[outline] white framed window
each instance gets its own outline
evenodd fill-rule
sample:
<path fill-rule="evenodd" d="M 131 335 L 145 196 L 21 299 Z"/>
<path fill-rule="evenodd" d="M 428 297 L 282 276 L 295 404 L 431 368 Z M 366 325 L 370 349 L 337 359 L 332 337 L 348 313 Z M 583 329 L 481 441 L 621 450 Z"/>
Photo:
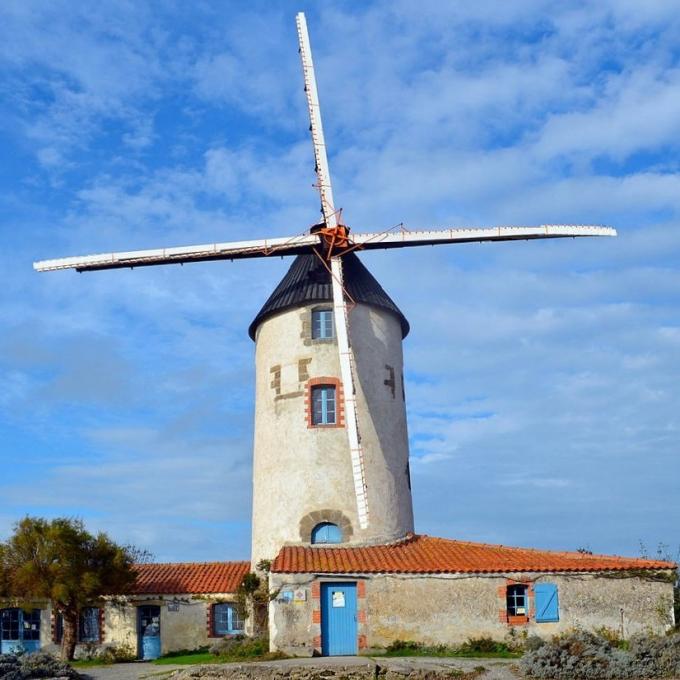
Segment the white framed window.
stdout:
<path fill-rule="evenodd" d="M 233 604 L 227 603 L 213 604 L 213 634 L 216 636 L 230 635 L 242 633 L 244 629 L 244 621 L 240 616 L 237 607 Z"/>
<path fill-rule="evenodd" d="M 312 387 L 311 391 L 312 411 L 312 426 L 334 425 L 337 423 L 336 404 L 336 387 L 332 385 L 318 385 Z"/>
<path fill-rule="evenodd" d="M 321 308 L 312 310 L 312 339 L 330 339 L 334 337 L 334 331 L 333 312 L 332 308 Z"/>

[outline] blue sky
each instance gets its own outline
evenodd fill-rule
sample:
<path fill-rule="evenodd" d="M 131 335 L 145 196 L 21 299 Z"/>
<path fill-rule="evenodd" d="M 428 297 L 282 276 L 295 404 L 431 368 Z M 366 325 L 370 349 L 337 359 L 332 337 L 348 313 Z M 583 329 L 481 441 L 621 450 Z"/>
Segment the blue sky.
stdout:
<path fill-rule="evenodd" d="M 336 195 L 348 224 L 360 231 L 383 230 L 403 221 L 409 228 L 504 224 L 595 223 L 616 226 L 618 239 L 450 246 L 365 254 L 362 258 L 412 322 L 404 347 L 416 525 L 420 533 L 507 544 L 638 554 L 639 543 L 679 545 L 680 395 L 680 16 L 673 2 L 622 0 L 568 3 L 533 0 L 462 3 L 410 2 L 32 2 L 8 0 L 0 9 L 0 144 L 0 224 L 3 283 L 0 307 L 0 538 L 24 514 L 77 516 L 118 539 L 150 549 L 160 561 L 247 558 L 249 543 L 254 348 L 246 328 L 290 262 L 264 260 L 92 273 L 33 273 L 33 260 L 72 255 L 301 233 L 317 220 L 318 209 L 294 21 L 296 10 L 307 11 Z"/>

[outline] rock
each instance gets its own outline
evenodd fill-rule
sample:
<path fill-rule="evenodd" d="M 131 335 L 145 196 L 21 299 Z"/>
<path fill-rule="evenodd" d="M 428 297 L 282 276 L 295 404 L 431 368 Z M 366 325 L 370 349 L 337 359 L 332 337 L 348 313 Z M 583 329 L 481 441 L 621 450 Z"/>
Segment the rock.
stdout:
<path fill-rule="evenodd" d="M 336 665 L 316 665 L 307 664 L 280 666 L 270 666 L 265 663 L 249 664 L 231 664 L 196 667 L 191 669 L 176 671 L 169 680 L 342 680 L 374 680 L 378 677 L 382 680 L 451 680 L 452 677 L 471 678 L 478 676 L 479 672 L 472 671 L 468 673 L 456 672 L 450 667 L 417 668 L 407 663 L 397 663 L 391 662 L 388 667 L 382 667 L 378 664 Z"/>

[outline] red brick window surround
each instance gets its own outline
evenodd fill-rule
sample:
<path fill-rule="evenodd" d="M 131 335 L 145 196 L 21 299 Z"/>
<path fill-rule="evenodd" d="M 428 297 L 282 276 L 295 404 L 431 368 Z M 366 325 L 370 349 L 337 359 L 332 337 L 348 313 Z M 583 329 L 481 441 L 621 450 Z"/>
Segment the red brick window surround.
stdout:
<path fill-rule="evenodd" d="M 344 393 L 342 383 L 338 378 L 329 376 L 322 376 L 309 379 L 306 384 L 304 402 L 307 427 L 311 429 L 332 429 L 344 427 Z M 313 388 L 322 386 L 327 386 L 335 388 L 335 423 L 329 424 L 315 424 L 313 421 L 313 401 L 312 396 Z"/>
<path fill-rule="evenodd" d="M 511 626 L 522 625 L 527 625 L 535 613 L 533 607 L 534 599 L 533 584 L 528 582 L 506 579 L 506 585 L 498 587 L 498 596 L 500 601 L 499 618 L 500 622 L 505 623 Z"/>
<path fill-rule="evenodd" d="M 207 603 L 206 610 L 206 625 L 208 638 L 229 638 L 234 636 L 243 634 L 244 628 L 244 623 L 238 611 L 236 603 L 232 602 L 218 602 Z M 226 606 L 230 611 L 224 611 Z M 221 610 L 218 614 L 217 608 Z"/>
<path fill-rule="evenodd" d="M 76 639 L 78 644 L 85 643 L 96 643 L 103 644 L 105 641 L 105 610 L 103 606 L 101 607 L 86 607 L 81 610 L 79 614 L 76 632 Z M 55 644 L 61 644 L 63 637 L 63 614 L 53 609 L 52 608 L 50 616 L 50 629 L 52 642 Z M 96 632 L 96 638 L 91 636 Z M 96 621 L 95 625 L 92 621 Z"/>

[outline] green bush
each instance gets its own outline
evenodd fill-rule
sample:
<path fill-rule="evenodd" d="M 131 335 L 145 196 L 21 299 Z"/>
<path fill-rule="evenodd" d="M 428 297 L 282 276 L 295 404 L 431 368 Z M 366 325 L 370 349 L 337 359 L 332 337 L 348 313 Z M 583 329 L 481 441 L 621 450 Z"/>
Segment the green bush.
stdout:
<path fill-rule="evenodd" d="M 615 648 L 625 649 L 628 647 L 628 643 L 621 635 L 620 631 L 604 626 L 594 629 L 595 634 L 604 639 Z"/>
<path fill-rule="evenodd" d="M 216 656 L 238 659 L 258 658 L 262 657 L 269 656 L 269 643 L 268 639 L 264 637 L 252 638 L 241 635 L 237 635 L 229 638 L 224 638 L 213 644 L 210 648 L 210 653 Z"/>
<path fill-rule="evenodd" d="M 118 645 L 109 645 L 104 648 L 94 657 L 104 663 L 112 663 L 110 664 L 130 662 L 137 660 L 137 653 L 133 645 L 123 644 Z"/>
<path fill-rule="evenodd" d="M 470 638 L 459 647 L 459 651 L 466 653 L 503 653 L 511 651 L 506 643 L 497 641 L 489 637 L 480 637 L 478 638 Z"/>
<path fill-rule="evenodd" d="M 421 651 L 424 649 L 424 645 L 415 641 L 409 640 L 394 640 L 386 649 L 387 652 L 402 652 L 406 651 L 410 652 L 417 651 Z"/>

